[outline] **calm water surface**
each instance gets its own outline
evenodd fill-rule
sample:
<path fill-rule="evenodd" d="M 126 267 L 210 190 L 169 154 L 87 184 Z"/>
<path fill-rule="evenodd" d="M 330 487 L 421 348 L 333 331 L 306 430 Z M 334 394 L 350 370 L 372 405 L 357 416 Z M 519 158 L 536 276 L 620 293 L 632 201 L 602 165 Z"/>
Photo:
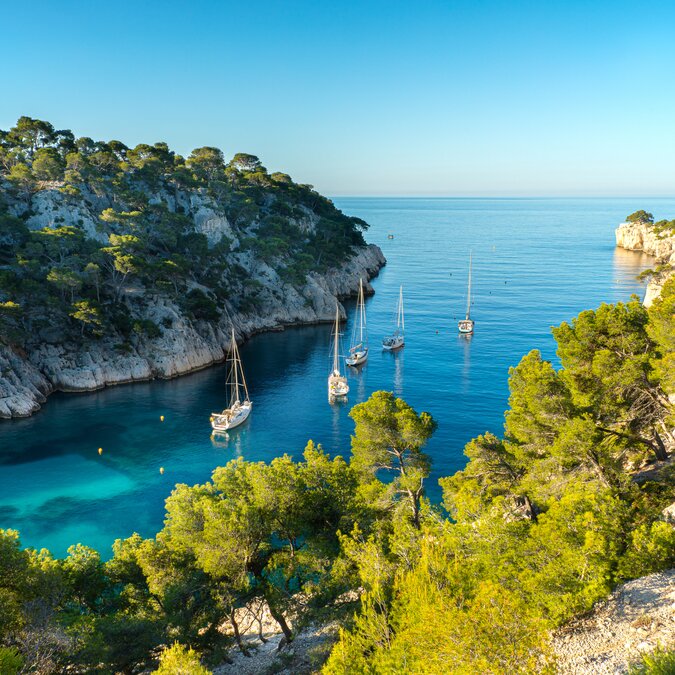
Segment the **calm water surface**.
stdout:
<path fill-rule="evenodd" d="M 24 545 L 48 548 L 60 556 L 76 541 L 98 548 L 108 558 L 113 540 L 136 532 L 151 537 L 163 524 L 163 502 L 177 481 L 192 484 L 207 480 L 214 468 L 239 455 L 251 460 L 268 460 L 285 452 L 298 456 L 310 437 L 332 453 L 348 453 L 352 426 L 348 409 L 379 389 L 393 390 L 419 410 L 428 410 L 439 421 L 438 431 L 427 448 L 434 461 L 434 474 L 429 484 L 432 498 L 440 496 L 435 480 L 464 466 L 463 446 L 473 437 L 488 430 L 501 433 L 507 398 L 507 372 L 529 349 L 539 348 L 546 358 L 556 359 L 550 327 L 602 302 L 613 302 L 643 291 L 634 277 L 652 261 L 645 255 L 615 249 L 613 228 L 630 212 L 643 207 L 659 218 L 675 214 L 675 200 L 413 199 L 377 198 L 336 198 L 338 207 L 371 223 L 368 240 L 381 246 L 389 262 L 374 283 L 376 295 L 366 301 L 372 354 L 362 370 L 349 372 L 350 395 L 347 405 L 329 406 L 326 395 L 326 379 L 330 366 L 330 326 L 308 327 L 256 336 L 240 350 L 255 405 L 250 420 L 225 442 L 211 441 L 208 415 L 225 404 L 223 365 L 174 380 L 119 386 L 91 394 L 54 394 L 40 413 L 26 420 L 0 421 L 0 526 L 20 529 Z M 406 310 L 406 349 L 396 354 L 380 352 L 379 340 L 390 329 L 400 283 L 404 286 Z M 456 321 L 464 311 L 469 250 L 473 250 L 476 334 L 468 339 L 457 336 Z"/>

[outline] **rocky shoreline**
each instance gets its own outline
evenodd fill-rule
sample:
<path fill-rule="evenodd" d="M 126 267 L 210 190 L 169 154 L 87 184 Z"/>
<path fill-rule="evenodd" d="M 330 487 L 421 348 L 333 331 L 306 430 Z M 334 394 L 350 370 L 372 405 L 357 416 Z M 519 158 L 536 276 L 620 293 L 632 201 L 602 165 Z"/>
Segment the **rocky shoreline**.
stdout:
<path fill-rule="evenodd" d="M 661 236 L 653 230 L 653 226 L 647 223 L 631 223 L 622 223 L 615 231 L 616 245 L 628 250 L 642 251 L 656 258 L 657 264 L 675 266 L 675 237 Z M 648 307 L 660 295 L 663 285 L 673 272 L 656 274 L 652 277 L 647 286 L 643 302 Z"/>
<path fill-rule="evenodd" d="M 187 320 L 172 300 L 159 296 L 144 298 L 146 317 L 162 327 L 162 335 L 156 338 L 138 335 L 122 349 L 119 340 L 113 337 L 81 343 L 71 342 L 38 343 L 20 351 L 0 344 L 0 418 L 25 417 L 37 412 L 54 391 L 75 392 L 93 391 L 111 385 L 162 378 L 167 379 L 199 370 L 224 360 L 229 348 L 232 327 L 239 342 L 257 333 L 292 326 L 330 322 L 334 316 L 336 300 L 354 297 L 358 291 L 359 277 L 364 279 L 366 293 L 374 293 L 369 282 L 387 262 L 381 250 L 375 244 L 354 249 L 354 254 L 342 266 L 323 273 L 310 273 L 302 287 L 283 283 L 273 268 L 258 260 L 242 261 L 248 273 L 260 286 L 256 310 L 249 313 L 238 312 L 226 303 L 219 323 Z M 128 289 L 129 302 L 133 302 L 134 289 Z M 344 309 L 340 304 L 340 312 L 344 317 Z"/>

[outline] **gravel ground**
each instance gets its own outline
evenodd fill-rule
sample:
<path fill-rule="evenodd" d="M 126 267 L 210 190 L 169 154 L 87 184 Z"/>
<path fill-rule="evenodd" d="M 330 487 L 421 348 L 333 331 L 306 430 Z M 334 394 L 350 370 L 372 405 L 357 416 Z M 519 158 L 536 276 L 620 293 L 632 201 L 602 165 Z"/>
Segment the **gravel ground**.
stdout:
<path fill-rule="evenodd" d="M 291 643 L 287 644 L 278 625 L 271 616 L 266 605 L 261 604 L 254 608 L 237 610 L 237 617 L 243 641 L 247 647 L 248 655 L 243 654 L 238 648 L 234 647 L 229 654 L 230 663 L 223 664 L 214 669 L 214 675 L 300 675 L 318 672 L 338 636 L 339 622 L 334 621 L 321 625 L 309 625 L 298 632 Z M 290 618 L 286 617 L 290 624 Z"/>
<path fill-rule="evenodd" d="M 675 648 L 675 568 L 628 582 L 618 587 L 608 599 L 597 604 L 590 614 L 574 620 L 554 633 L 553 644 L 558 660 L 558 671 L 560 675 L 603 675 L 627 673 L 630 665 L 638 660 L 641 652 L 651 652 L 658 646 Z"/>

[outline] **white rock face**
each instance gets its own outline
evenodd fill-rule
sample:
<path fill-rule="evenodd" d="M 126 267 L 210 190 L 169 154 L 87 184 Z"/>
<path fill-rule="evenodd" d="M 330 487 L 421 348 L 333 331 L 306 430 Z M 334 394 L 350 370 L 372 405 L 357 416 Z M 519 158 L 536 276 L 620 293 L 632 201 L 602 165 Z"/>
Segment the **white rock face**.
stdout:
<path fill-rule="evenodd" d="M 0 417 L 28 416 L 39 409 L 41 404 L 46 400 L 46 396 L 53 391 L 53 387 L 47 377 L 23 357 L 4 345 L 0 344 Z"/>
<path fill-rule="evenodd" d="M 356 295 L 360 278 L 364 279 L 366 292 L 373 292 L 368 282 L 386 262 L 378 246 L 372 245 L 355 250 L 355 255 L 340 268 L 331 270 L 324 274 L 310 273 L 304 286 L 299 288 L 283 282 L 273 268 L 243 253 L 238 259 L 249 274 L 262 284 L 255 312 L 244 314 L 227 305 L 219 323 L 191 322 L 184 318 L 179 308 L 166 298 L 151 297 L 143 317 L 161 326 L 162 336 L 155 338 L 134 335 L 128 351 L 121 351 L 114 338 L 91 341 L 84 346 L 74 343 L 38 344 L 25 355 L 19 355 L 0 344 L 0 418 L 27 416 L 38 410 L 52 391 L 90 391 L 110 385 L 156 378 L 169 378 L 194 371 L 223 360 L 230 346 L 230 333 L 233 326 L 239 339 L 244 339 L 255 333 L 283 326 L 333 321 L 336 300 Z"/>
<path fill-rule="evenodd" d="M 660 237 L 649 225 L 637 223 L 622 223 L 615 231 L 617 246 L 631 250 L 640 250 L 656 257 L 663 262 L 671 261 L 675 262 L 673 258 L 675 254 L 675 237 Z"/>
<path fill-rule="evenodd" d="M 670 264 L 675 266 L 675 236 L 663 237 L 658 234 L 648 224 L 634 223 L 622 223 L 615 232 L 617 246 L 630 250 L 642 251 L 657 258 L 657 264 Z M 648 284 L 643 302 L 648 308 L 660 294 L 663 286 L 670 275 L 662 274 L 652 278 Z"/>
<path fill-rule="evenodd" d="M 217 244 L 224 236 L 229 238 L 233 243 L 233 249 L 238 245 L 238 240 L 230 224 L 225 216 L 216 212 L 201 195 L 194 194 L 190 196 L 190 202 L 192 217 L 194 221 L 196 231 L 202 233 L 206 236 L 210 246 Z"/>
<path fill-rule="evenodd" d="M 83 229 L 88 237 L 103 243 L 108 243 L 108 235 L 100 229 L 98 219 L 90 210 L 83 207 L 81 203 L 71 200 L 56 189 L 38 191 L 32 198 L 31 205 L 33 214 L 27 219 L 26 224 L 30 229 L 37 230 L 47 227 L 53 228 L 63 225 L 75 226 Z"/>

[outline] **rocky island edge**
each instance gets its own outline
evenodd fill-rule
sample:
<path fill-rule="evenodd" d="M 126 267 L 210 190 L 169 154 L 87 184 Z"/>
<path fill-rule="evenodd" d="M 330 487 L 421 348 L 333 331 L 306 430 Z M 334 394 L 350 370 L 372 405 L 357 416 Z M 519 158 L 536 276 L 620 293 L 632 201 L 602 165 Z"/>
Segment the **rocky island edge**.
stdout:
<path fill-rule="evenodd" d="M 650 276 L 643 302 L 648 308 L 660 294 L 665 283 L 673 274 L 675 270 L 675 230 L 672 226 L 673 221 L 661 221 L 655 224 L 652 215 L 644 211 L 639 211 L 632 215 L 615 230 L 616 245 L 627 250 L 642 251 L 656 258 L 657 265 L 653 272 Z"/>

